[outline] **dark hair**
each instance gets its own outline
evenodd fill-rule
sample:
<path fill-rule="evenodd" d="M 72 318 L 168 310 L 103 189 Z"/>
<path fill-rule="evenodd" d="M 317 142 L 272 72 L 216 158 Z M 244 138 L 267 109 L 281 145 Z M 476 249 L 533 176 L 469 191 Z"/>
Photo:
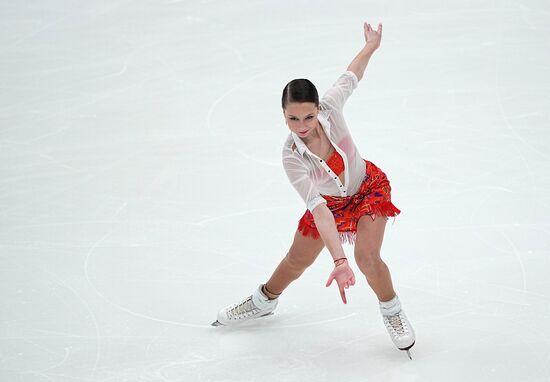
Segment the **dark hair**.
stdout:
<path fill-rule="evenodd" d="M 318 108 L 319 104 L 319 98 L 317 90 L 315 86 L 312 82 L 307 79 L 294 79 L 287 84 L 283 90 L 282 97 L 282 108 L 285 109 L 288 104 L 292 102 L 310 102 L 314 103 Z"/>

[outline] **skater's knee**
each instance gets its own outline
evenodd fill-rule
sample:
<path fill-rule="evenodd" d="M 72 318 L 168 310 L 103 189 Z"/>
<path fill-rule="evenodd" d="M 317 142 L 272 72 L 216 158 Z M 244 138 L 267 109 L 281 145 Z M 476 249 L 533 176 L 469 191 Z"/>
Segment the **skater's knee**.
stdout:
<path fill-rule="evenodd" d="M 293 269 L 298 271 L 302 271 L 311 265 L 312 265 L 315 259 L 311 257 L 289 251 L 286 256 L 286 261 L 289 266 Z"/>
<path fill-rule="evenodd" d="M 359 251 L 355 251 L 355 258 L 357 265 L 360 269 L 364 269 L 372 271 L 383 268 L 385 264 L 381 259 L 379 250 L 375 248 L 370 249 L 366 249 Z"/>

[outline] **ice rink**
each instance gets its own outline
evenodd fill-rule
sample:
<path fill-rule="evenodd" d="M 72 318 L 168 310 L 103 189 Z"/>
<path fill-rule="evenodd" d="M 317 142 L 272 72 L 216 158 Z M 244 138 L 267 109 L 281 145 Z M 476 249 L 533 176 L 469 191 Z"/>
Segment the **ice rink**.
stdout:
<path fill-rule="evenodd" d="M 550 3 L 546 1 L 277 1 L 30 1 L 0 3 L 0 382 L 43 382 L 354 381 L 550 381 Z M 345 108 L 346 120 L 362 156 L 383 169 L 392 184 L 392 200 L 402 213 L 387 224 L 381 255 L 391 270 L 393 283 L 417 335 L 412 361 L 392 344 L 379 313 L 377 299 L 353 260 L 353 246 L 344 246 L 358 282 L 346 292 L 349 304 L 343 305 L 336 286 L 324 287 L 333 263 L 326 248 L 312 266 L 282 294 L 275 314 L 237 327 L 211 327 L 219 309 L 247 296 L 270 276 L 288 250 L 305 205 L 286 177 L 281 161 L 281 149 L 289 132 L 281 110 L 281 91 L 293 78 L 309 78 L 323 95 L 364 45 L 363 22 L 383 25 L 382 41 Z"/>

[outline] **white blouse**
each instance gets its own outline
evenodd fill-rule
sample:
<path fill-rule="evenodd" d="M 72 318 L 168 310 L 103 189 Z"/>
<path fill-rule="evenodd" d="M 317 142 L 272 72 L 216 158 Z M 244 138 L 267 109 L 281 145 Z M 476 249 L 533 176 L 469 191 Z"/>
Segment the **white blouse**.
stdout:
<path fill-rule="evenodd" d="M 343 108 L 346 101 L 358 84 L 357 76 L 351 71 L 345 71 L 336 81 L 333 85 L 321 98 L 319 102 L 319 108 L 318 119 L 325 133 L 338 153 L 342 156 L 344 163 L 344 184 L 340 181 L 339 177 L 332 171 L 325 161 L 310 151 L 302 140 L 293 131 L 289 134 L 282 151 L 282 158 L 283 166 L 290 182 L 304 201 L 307 209 L 311 211 L 320 204 L 327 201 L 320 195 L 341 196 L 351 196 L 358 191 L 366 173 L 366 166 L 351 136 L 343 116 Z M 292 150 L 293 143 L 297 147 Z"/>

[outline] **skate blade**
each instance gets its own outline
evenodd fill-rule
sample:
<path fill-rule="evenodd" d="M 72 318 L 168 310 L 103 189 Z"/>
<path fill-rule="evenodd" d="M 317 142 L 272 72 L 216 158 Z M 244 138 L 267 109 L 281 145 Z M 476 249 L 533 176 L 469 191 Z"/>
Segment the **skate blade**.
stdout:
<path fill-rule="evenodd" d="M 415 343 L 414 341 L 411 345 L 405 348 L 400 348 L 400 350 L 406 351 L 407 354 L 411 361 L 412 359 L 411 355 L 410 350 L 415 344 Z"/>
<path fill-rule="evenodd" d="M 226 325 L 221 323 L 217 320 L 210 325 L 216 327 L 221 326 L 228 326 Z M 267 316 L 275 314 L 273 313 L 275 312 L 271 312 L 257 317 L 256 318 L 264 317 Z"/>

